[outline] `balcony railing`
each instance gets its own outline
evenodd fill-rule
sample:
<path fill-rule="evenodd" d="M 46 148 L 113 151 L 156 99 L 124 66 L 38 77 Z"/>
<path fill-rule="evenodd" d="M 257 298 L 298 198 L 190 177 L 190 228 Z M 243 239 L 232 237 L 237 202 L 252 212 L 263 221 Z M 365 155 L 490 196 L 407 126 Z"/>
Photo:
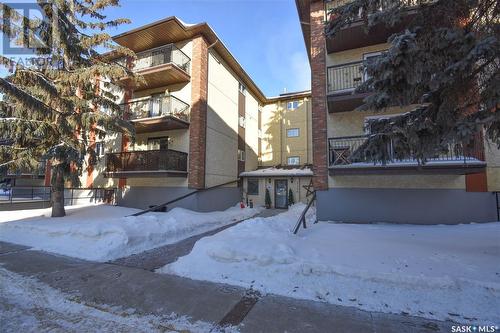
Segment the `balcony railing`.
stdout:
<path fill-rule="evenodd" d="M 166 116 L 171 116 L 189 123 L 190 111 L 190 105 L 173 96 L 158 96 L 122 104 L 122 107 L 124 112 L 130 120 Z"/>
<path fill-rule="evenodd" d="M 190 59 L 188 56 L 174 45 L 169 43 L 169 45 L 163 46 L 153 49 L 137 53 L 137 59 L 134 63 L 133 69 L 138 71 L 144 69 L 157 66 L 164 64 L 171 63 L 175 64 L 189 74 Z"/>
<path fill-rule="evenodd" d="M 365 164 L 377 165 L 381 166 L 382 164 L 374 162 L 362 154 L 358 154 L 358 152 L 366 141 L 368 137 L 367 135 L 359 136 L 339 137 L 329 138 L 329 163 L 331 167 L 338 166 L 345 166 L 357 164 L 361 166 Z M 440 162 L 459 163 L 467 164 L 474 163 L 479 163 L 485 159 L 482 140 L 475 140 L 472 144 L 465 146 L 461 144 L 450 144 L 446 153 L 440 153 L 433 157 L 428 159 L 426 163 Z M 389 160 L 386 165 L 393 164 L 408 164 L 413 165 L 418 164 L 417 160 L 412 155 L 402 159 L 403 154 L 398 154 L 391 142 L 386 147 Z"/>
<path fill-rule="evenodd" d="M 106 160 L 107 172 L 113 173 L 116 172 L 149 172 L 162 171 L 187 172 L 187 153 L 169 149 L 164 150 L 132 151 L 129 152 L 113 153 L 106 154 Z"/>
<path fill-rule="evenodd" d="M 363 61 L 353 62 L 345 64 L 327 67 L 327 93 L 340 93 L 350 91 L 358 87 L 361 83 L 365 81 L 366 76 L 363 70 Z"/>

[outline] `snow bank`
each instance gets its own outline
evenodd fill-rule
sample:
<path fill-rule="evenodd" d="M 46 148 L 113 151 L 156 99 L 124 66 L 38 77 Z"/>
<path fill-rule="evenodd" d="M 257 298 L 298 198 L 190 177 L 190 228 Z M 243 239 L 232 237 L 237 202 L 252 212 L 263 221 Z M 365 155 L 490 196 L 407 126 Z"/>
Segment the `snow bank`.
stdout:
<path fill-rule="evenodd" d="M 199 213 L 181 208 L 175 208 L 166 213 L 149 213 L 136 217 L 125 217 L 140 210 L 129 208 L 105 205 L 67 206 L 67 216 L 60 218 L 50 218 L 50 209 L 45 209 L 1 212 L 0 217 L 0 240 L 29 246 L 46 251 L 84 259 L 98 261 L 106 261 L 130 255 L 164 245 L 174 243 L 180 240 L 230 223 L 254 216 L 261 208 L 254 209 L 233 207 L 221 212 Z"/>
<path fill-rule="evenodd" d="M 291 211 L 269 218 L 254 218 L 215 235 L 199 240 L 190 254 L 158 270 L 163 273 L 171 273 L 197 279 L 233 284 L 291 297 L 323 301 L 335 304 L 354 306 L 367 310 L 396 313 L 404 313 L 441 320 L 448 319 L 463 322 L 500 324 L 500 223 L 426 226 L 377 224 L 373 225 L 338 224 L 323 222 L 313 225 L 295 235 L 289 233 L 304 205 L 295 205 Z"/>
<path fill-rule="evenodd" d="M 212 332 L 220 332 L 212 324 L 200 321 L 191 323 L 188 317 L 172 314 L 165 316 L 139 315 L 132 309 L 123 310 L 119 308 L 104 305 L 84 304 L 76 297 L 71 297 L 36 280 L 22 276 L 0 268 L 0 323 L 2 323 L 2 332 L 111 332 L 163 332 L 167 331 Z M 237 331 L 228 329 L 223 332 Z"/>

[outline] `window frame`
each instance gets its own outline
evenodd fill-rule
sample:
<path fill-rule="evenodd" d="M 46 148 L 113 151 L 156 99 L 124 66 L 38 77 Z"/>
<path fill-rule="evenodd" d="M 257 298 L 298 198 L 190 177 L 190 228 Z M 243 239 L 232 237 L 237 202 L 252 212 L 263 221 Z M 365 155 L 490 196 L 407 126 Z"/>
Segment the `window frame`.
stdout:
<path fill-rule="evenodd" d="M 247 178 L 247 195 L 259 195 L 260 179 L 258 178 Z M 256 186 L 254 183 L 255 188 L 253 188 L 257 191 L 250 191 L 250 182 L 256 182 Z"/>
<path fill-rule="evenodd" d="M 287 165 L 300 165 L 300 156 L 288 156 L 287 159 Z M 297 161 L 297 163 L 290 163 L 290 159 L 296 159 Z"/>
<path fill-rule="evenodd" d="M 246 157 L 246 153 L 245 150 L 238 149 L 237 155 L 238 161 L 245 162 Z"/>
<path fill-rule="evenodd" d="M 291 128 L 287 129 L 287 138 L 293 138 L 300 137 L 300 128 Z M 290 135 L 290 131 L 294 131 L 296 130 L 297 135 Z"/>
<path fill-rule="evenodd" d="M 288 101 L 287 104 L 287 110 L 296 110 L 299 106 L 299 100 L 294 100 L 292 101 Z M 292 105 L 292 107 L 289 106 Z"/>

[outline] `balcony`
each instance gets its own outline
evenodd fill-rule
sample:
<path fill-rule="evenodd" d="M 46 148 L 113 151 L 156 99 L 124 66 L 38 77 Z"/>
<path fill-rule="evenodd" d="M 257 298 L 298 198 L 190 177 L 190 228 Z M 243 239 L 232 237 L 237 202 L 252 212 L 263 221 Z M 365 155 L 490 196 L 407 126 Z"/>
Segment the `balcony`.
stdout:
<path fill-rule="evenodd" d="M 133 88 L 137 90 L 156 88 L 173 84 L 190 82 L 190 67 L 191 59 L 173 44 L 163 46 L 138 53 L 137 58 L 132 65 L 133 70 L 142 76 L 145 82 Z M 123 79 L 122 84 L 129 84 L 129 79 Z M 125 65 L 124 58 L 118 61 Z"/>
<path fill-rule="evenodd" d="M 328 108 L 329 112 L 340 112 L 351 111 L 362 104 L 364 98 L 370 93 L 354 93 L 354 91 L 360 84 L 366 80 L 366 75 L 363 71 L 363 62 L 359 61 L 335 66 L 331 66 L 327 68 L 327 82 Z"/>
<path fill-rule="evenodd" d="M 368 33 L 365 30 L 364 23 L 360 14 L 359 19 L 344 27 L 333 36 L 327 38 L 326 43 L 328 53 L 338 52 L 387 42 L 388 37 L 392 34 L 404 29 L 406 22 L 402 22 L 394 27 L 389 28 L 382 24 L 374 26 Z M 408 9 L 407 14 L 408 19 L 412 13 L 413 8 L 420 5 L 431 2 L 433 0 L 386 0 L 376 11 L 383 11 L 398 2 Z M 335 9 L 351 2 L 351 0 L 333 0 L 325 2 L 325 7 L 326 19 L 329 20 L 330 16 L 329 12 L 333 9 Z"/>
<path fill-rule="evenodd" d="M 117 153 L 110 153 L 106 154 L 106 168 L 105 177 L 118 177 L 122 178 L 129 177 L 162 177 L 166 176 L 177 177 L 187 177 L 187 153 L 169 149 L 163 150 L 134 151 Z"/>
<path fill-rule="evenodd" d="M 139 133 L 189 128 L 190 105 L 173 96 L 156 96 L 149 98 L 138 100 L 121 105 L 126 118 L 130 120 L 135 124 L 136 132 Z"/>
<path fill-rule="evenodd" d="M 426 164 L 419 164 L 418 161 L 410 156 L 407 158 L 400 158 L 391 143 L 387 146 L 388 154 L 390 161 L 385 164 L 379 162 L 375 163 L 367 158 L 355 157 L 356 153 L 367 139 L 366 135 L 362 136 L 334 137 L 329 139 L 329 167 L 331 175 L 354 174 L 452 174 L 465 174 L 483 172 L 486 166 L 482 140 L 478 140 L 471 145 L 465 146 L 458 144 L 450 144 L 447 153 L 438 154 L 434 157 L 427 160 Z"/>

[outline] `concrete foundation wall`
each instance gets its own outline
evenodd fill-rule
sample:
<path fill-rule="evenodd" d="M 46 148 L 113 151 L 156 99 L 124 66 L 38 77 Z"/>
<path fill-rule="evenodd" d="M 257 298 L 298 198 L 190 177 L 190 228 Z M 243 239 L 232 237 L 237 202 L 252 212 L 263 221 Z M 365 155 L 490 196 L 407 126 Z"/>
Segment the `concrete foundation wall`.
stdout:
<path fill-rule="evenodd" d="M 336 188 L 325 191 L 317 191 L 317 216 L 320 221 L 335 221 L 353 223 L 385 222 L 394 223 L 429 224 L 452 224 L 476 222 L 495 222 L 497 218 L 495 194 L 488 192 L 467 192 L 463 190 L 447 189 L 378 189 L 344 188 Z"/>
<path fill-rule="evenodd" d="M 233 206 L 241 200 L 241 192 L 239 187 L 222 187 L 204 192 L 197 193 L 191 196 L 181 200 L 168 206 L 169 210 L 176 207 L 180 207 L 196 211 L 203 212 L 223 210 Z M 184 187 L 129 187 L 118 200 L 118 205 L 128 207 L 143 209 L 149 208 L 149 206 L 161 204 L 194 191 L 195 190 Z"/>

